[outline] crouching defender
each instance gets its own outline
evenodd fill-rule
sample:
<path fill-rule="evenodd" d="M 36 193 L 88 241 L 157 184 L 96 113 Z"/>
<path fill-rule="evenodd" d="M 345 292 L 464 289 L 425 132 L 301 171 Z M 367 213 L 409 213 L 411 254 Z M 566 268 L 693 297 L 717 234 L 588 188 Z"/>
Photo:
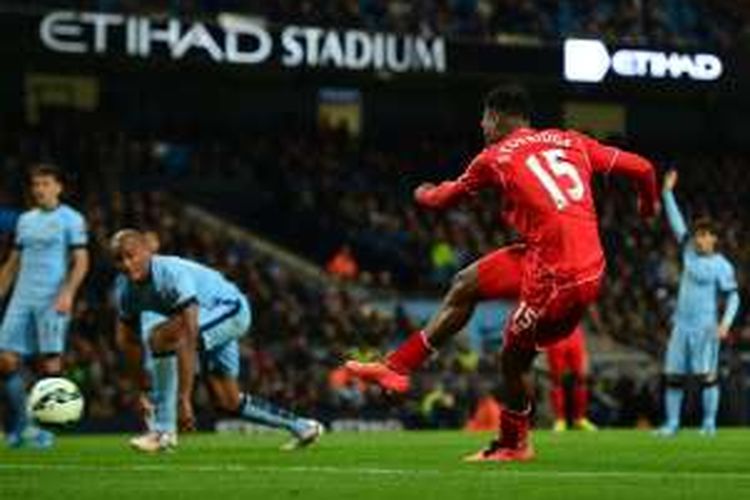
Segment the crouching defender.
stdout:
<path fill-rule="evenodd" d="M 734 269 L 728 259 L 716 251 L 717 235 L 712 222 L 705 217 L 694 221 L 692 236 L 688 232 L 687 226 L 674 197 L 673 191 L 678 179 L 677 171 L 672 170 L 666 174 L 663 185 L 663 202 L 670 227 L 676 239 L 682 247 L 682 269 L 675 313 L 673 317 L 673 327 L 666 354 L 665 371 L 667 388 L 665 395 L 666 421 L 658 431 L 659 435 L 669 437 L 676 433 L 680 425 L 680 415 L 686 375 L 694 375 L 700 378 L 702 386 L 703 419 L 701 433 L 708 436 L 715 435 L 719 402 L 718 357 L 720 340 L 726 338 L 740 304 Z M 727 300 L 720 320 L 718 312 L 718 302 L 722 295 Z"/>
<path fill-rule="evenodd" d="M 182 430 L 191 430 L 195 424 L 192 403 L 193 384 L 196 371 L 196 352 L 200 353 L 202 372 L 216 409 L 252 422 L 289 430 L 295 439 L 285 448 L 303 447 L 316 441 L 324 430 L 318 421 L 300 417 L 255 396 L 241 392 L 237 380 L 239 373 L 239 339 L 247 333 L 251 323 L 251 311 L 248 301 L 235 285 L 227 280 L 217 271 L 180 257 L 155 254 L 143 233 L 127 228 L 114 235 L 111 242 L 111 250 L 120 273 L 116 282 L 116 298 L 118 310 L 117 333 L 118 344 L 135 352 L 134 346 L 142 346 L 151 353 L 151 399 L 144 394 L 141 398 L 141 409 L 154 411 L 148 433 L 131 440 L 131 445 L 139 451 L 154 452 L 173 448 L 177 443 L 177 422 Z M 143 313 L 147 313 L 152 331 L 143 345 L 137 331 L 141 325 Z M 148 378 L 141 374 L 140 381 Z"/>

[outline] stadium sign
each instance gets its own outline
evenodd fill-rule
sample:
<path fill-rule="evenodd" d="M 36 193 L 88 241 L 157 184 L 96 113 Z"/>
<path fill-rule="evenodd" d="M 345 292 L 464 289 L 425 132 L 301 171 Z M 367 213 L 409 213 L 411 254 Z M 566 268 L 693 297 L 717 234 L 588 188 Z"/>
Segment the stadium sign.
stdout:
<path fill-rule="evenodd" d="M 578 82 L 597 83 L 603 81 L 610 72 L 625 78 L 666 79 L 685 79 L 697 81 L 713 81 L 719 79 L 724 71 L 721 59 L 715 55 L 706 53 L 687 54 L 638 49 L 619 49 L 611 55 L 602 41 L 587 39 L 569 39 L 564 42 L 563 55 L 564 77 L 567 81 Z"/>
<path fill-rule="evenodd" d="M 255 65 L 267 63 L 276 63 L 289 68 L 303 67 L 340 69 L 357 71 L 372 70 L 398 73 L 413 72 L 434 72 L 441 73 L 446 71 L 446 52 L 444 39 L 385 33 L 372 33 L 359 30 L 339 30 L 308 26 L 284 26 L 278 31 L 270 31 L 261 23 L 249 18 L 226 14 L 218 15 L 217 24 L 171 18 L 161 19 L 110 13 L 63 11 L 53 11 L 44 16 L 39 25 L 39 36 L 44 47 L 54 52 L 74 54 L 123 54 L 128 57 L 148 59 L 163 54 L 174 60 L 203 56 L 216 63 Z"/>

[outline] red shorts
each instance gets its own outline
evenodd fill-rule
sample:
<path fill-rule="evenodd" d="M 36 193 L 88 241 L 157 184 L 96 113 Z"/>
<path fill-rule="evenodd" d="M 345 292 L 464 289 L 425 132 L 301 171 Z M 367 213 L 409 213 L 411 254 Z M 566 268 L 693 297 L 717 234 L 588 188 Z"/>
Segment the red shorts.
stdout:
<path fill-rule="evenodd" d="M 496 299 L 518 300 L 520 294 L 522 279 L 524 272 L 524 257 L 526 253 L 526 246 L 522 244 L 515 244 L 497 250 L 482 257 L 477 263 L 478 269 L 479 292 L 482 298 L 487 300 Z"/>
<path fill-rule="evenodd" d="M 586 347 L 583 329 L 578 325 L 568 337 L 554 344 L 547 348 L 547 359 L 551 378 L 559 381 L 566 372 L 570 372 L 578 378 L 582 379 L 588 371 L 588 353 Z"/>
<path fill-rule="evenodd" d="M 503 348 L 515 348 L 532 349 L 546 347 L 569 335 L 580 322 L 586 310 L 598 298 L 603 268 L 589 276 L 570 278 L 558 277 L 528 253 L 525 245 L 519 244 L 502 248 L 483 257 L 477 262 L 478 270 L 479 292 L 483 299 L 502 299 L 519 301 L 505 325 Z"/>

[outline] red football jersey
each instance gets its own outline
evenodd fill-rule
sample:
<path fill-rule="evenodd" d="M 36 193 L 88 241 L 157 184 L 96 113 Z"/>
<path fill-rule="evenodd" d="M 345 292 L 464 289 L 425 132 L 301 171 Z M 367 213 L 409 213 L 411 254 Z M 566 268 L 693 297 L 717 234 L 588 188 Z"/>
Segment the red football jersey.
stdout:
<path fill-rule="evenodd" d="M 451 205 L 466 195 L 471 195 L 483 188 L 493 188 L 502 194 L 502 219 L 520 234 L 528 246 L 527 256 L 541 266 L 554 272 L 557 276 L 575 278 L 601 271 L 604 265 L 604 257 L 599 238 L 596 212 L 591 187 L 592 176 L 596 173 L 621 173 L 638 181 L 642 215 L 654 215 L 658 201 L 655 175 L 652 164 L 640 156 L 601 144 L 595 140 L 577 132 L 552 129 L 544 130 L 521 128 L 485 149 L 475 157 L 466 170 L 457 180 L 444 182 L 432 189 L 418 191 L 417 198 L 420 203 L 437 208 Z"/>

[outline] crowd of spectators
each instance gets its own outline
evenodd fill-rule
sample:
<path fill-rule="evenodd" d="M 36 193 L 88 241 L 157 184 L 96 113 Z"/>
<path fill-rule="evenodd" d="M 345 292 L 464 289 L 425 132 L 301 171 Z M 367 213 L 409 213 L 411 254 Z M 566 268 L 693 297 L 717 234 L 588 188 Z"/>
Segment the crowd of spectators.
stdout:
<path fill-rule="evenodd" d="M 412 187 L 426 176 L 438 178 L 457 174 L 467 143 L 422 139 L 416 148 L 398 150 L 398 154 L 371 144 L 353 142 L 344 132 L 334 131 L 221 140 L 214 138 L 177 143 L 150 133 L 135 134 L 67 117 L 34 129 L 19 127 L 3 136 L 3 203 L 19 205 L 23 201 L 6 193 L 18 193 L 24 167 L 37 158 L 55 158 L 68 169 L 77 187 L 76 205 L 81 207 L 89 220 L 94 267 L 79 301 L 71 337 L 70 374 L 86 388 L 92 415 L 104 418 L 122 413 L 133 401 L 111 336 L 114 317 L 109 295 L 113 271 L 105 252 L 108 236 L 118 227 L 133 225 L 157 230 L 165 249 L 216 266 L 248 292 L 256 309 L 254 329 L 242 352 L 248 388 L 280 402 L 311 411 L 328 418 L 359 415 L 399 417 L 411 425 L 451 426 L 463 420 L 477 401 L 497 389 L 498 358 L 493 352 L 479 356 L 460 344 L 449 349 L 416 380 L 415 392 L 424 396 L 392 405 L 383 394 L 354 385 L 335 370 L 342 358 L 354 354 L 366 357 L 386 350 L 415 327 L 405 315 L 383 315 L 335 281 L 328 285 L 308 281 L 275 259 L 184 216 L 184 206 L 159 190 L 182 185 L 181 196 L 189 196 L 193 178 L 204 188 L 241 185 L 242 199 L 254 199 L 256 219 L 243 221 L 322 265 L 344 255 L 345 280 L 388 292 L 420 291 L 437 294 L 455 270 L 498 244 L 513 240 L 513 235 L 498 229 L 494 211 L 486 208 L 491 199 L 478 200 L 457 211 L 436 215 L 416 208 L 410 199 Z M 603 240 L 609 256 L 609 274 L 600 307 L 602 329 L 596 333 L 657 353 L 668 335 L 667 319 L 673 305 L 679 269 L 679 251 L 662 222 L 645 225 L 636 218 L 629 187 L 612 178 L 599 185 Z M 683 172 L 677 194 L 689 215 L 708 210 L 720 224 L 722 249 L 736 263 L 744 289 L 743 271 L 750 263 L 750 251 L 739 241 L 747 223 L 737 216 L 744 157 L 721 156 L 685 159 L 680 165 Z M 607 415 L 609 423 L 631 424 L 638 418 L 658 416 L 658 385 L 635 386 L 627 378 L 600 390 L 631 402 L 621 405 L 625 412 Z M 740 317 L 736 339 L 748 342 L 747 317 Z"/>
<path fill-rule="evenodd" d="M 86 130 L 75 137 L 92 137 L 84 141 L 71 139 L 69 122 L 53 126 L 38 139 L 66 165 L 75 165 L 99 186 L 145 178 L 156 187 L 167 179 L 171 187 L 178 186 L 189 196 L 315 261 L 322 267 L 337 262 L 345 267 L 346 278 L 387 291 L 440 293 L 454 272 L 493 248 L 514 240 L 514 235 L 500 226 L 493 196 L 477 199 L 453 211 L 437 213 L 417 207 L 411 198 L 413 188 L 424 180 L 436 181 L 457 175 L 470 157 L 471 141 L 441 137 L 404 138 L 401 143 L 385 145 L 356 142 L 340 131 L 325 130 L 317 132 L 192 138 L 187 142 L 168 141 L 153 134 L 131 135 L 79 123 Z M 609 277 L 601 304 L 601 315 L 608 334 L 656 354 L 666 339 L 680 268 L 679 250 L 662 218 L 645 225 L 635 214 L 633 190 L 625 181 L 611 177 L 597 183 L 602 240 L 609 260 Z M 750 247 L 741 243 L 748 223 L 735 215 L 742 204 L 741 180 L 746 160 L 742 155 L 673 156 L 683 174 L 676 194 L 689 218 L 707 213 L 719 222 L 721 249 L 736 265 L 744 292 L 744 270 L 750 268 Z M 737 325 L 747 324 L 742 316 Z M 27 143 L 33 135 L 23 135 Z"/>
<path fill-rule="evenodd" d="M 355 346 L 378 348 L 394 334 L 392 321 L 367 308 L 344 289 L 337 286 L 324 287 L 307 281 L 274 259 L 256 251 L 250 246 L 224 236 L 220 232 L 198 225 L 183 214 L 184 206 L 176 203 L 160 192 L 122 193 L 117 190 L 83 197 L 80 202 L 89 224 L 93 267 L 78 300 L 66 358 L 67 374 L 81 385 L 87 396 L 89 415 L 93 421 L 112 419 L 132 409 L 135 390 L 123 370 L 123 361 L 115 348 L 113 332 L 115 317 L 111 288 L 115 272 L 106 251 L 109 237 L 116 229 L 125 226 L 149 228 L 160 234 L 163 251 L 199 260 L 220 270 L 242 288 L 251 298 L 255 312 L 252 333 L 242 349 L 245 383 L 248 389 L 289 405 L 327 417 L 344 416 L 346 407 L 339 404 L 336 387 L 329 384 L 328 375 Z M 375 394 L 365 398 L 362 394 L 354 400 L 356 408 L 370 414 L 385 407 Z M 11 234 L 3 235 L 3 256 L 11 245 Z M 205 400 L 205 393 L 199 391 L 199 400 Z"/>
<path fill-rule="evenodd" d="M 594 36 L 631 43 L 710 46 L 728 49 L 735 43 L 743 29 L 742 19 L 725 4 L 700 0 L 422 0 L 415 1 L 397 0 L 287 0 L 272 2 L 257 0 L 83 0 L 76 3 L 79 8 L 137 13 L 169 13 L 178 15 L 203 16 L 223 12 L 236 12 L 260 17 L 274 23 L 316 24 L 447 36 L 489 41 L 506 39 L 518 42 L 552 42 L 568 36 Z M 70 7 L 70 2 L 46 0 L 34 3 L 36 7 Z M 11 6 L 28 9 L 27 2 L 3 2 Z"/>

